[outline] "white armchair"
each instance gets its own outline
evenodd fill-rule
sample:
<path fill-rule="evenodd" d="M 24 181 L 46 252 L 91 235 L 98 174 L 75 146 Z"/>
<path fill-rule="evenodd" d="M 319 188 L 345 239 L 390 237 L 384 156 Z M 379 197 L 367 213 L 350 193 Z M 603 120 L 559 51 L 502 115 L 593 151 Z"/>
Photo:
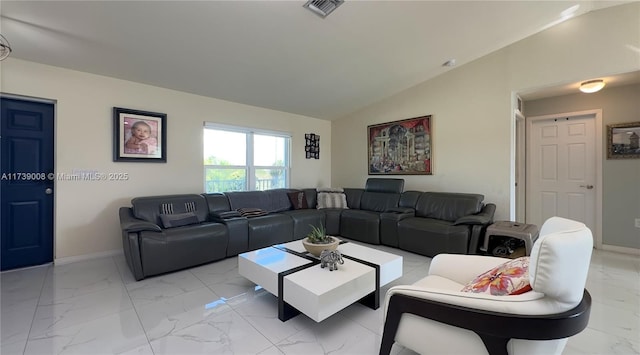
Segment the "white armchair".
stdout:
<path fill-rule="evenodd" d="M 582 223 L 558 217 L 552 217 L 543 224 L 530 256 L 529 279 L 532 290 L 518 295 L 496 296 L 488 294 L 460 292 L 465 285 L 479 275 L 507 261 L 503 258 L 474 255 L 439 254 L 432 260 L 428 276 L 411 285 L 394 286 L 388 291 L 385 303 L 386 316 L 380 354 L 389 354 L 394 341 L 420 354 L 561 354 L 569 337 L 578 333 L 587 326 L 592 298 L 584 288 L 588 272 L 593 244 L 591 231 Z"/>

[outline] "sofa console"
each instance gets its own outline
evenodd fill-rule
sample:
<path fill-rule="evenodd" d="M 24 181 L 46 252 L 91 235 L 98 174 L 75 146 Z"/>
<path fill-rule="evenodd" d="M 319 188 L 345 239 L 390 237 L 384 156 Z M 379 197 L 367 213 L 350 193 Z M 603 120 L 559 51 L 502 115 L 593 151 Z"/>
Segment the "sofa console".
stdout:
<path fill-rule="evenodd" d="M 404 191 L 404 179 L 369 178 L 364 188 L 326 189 L 279 189 L 256 191 L 138 197 L 131 200 L 131 207 L 121 207 L 119 211 L 125 258 L 136 280 L 198 265 L 237 255 L 244 252 L 304 238 L 314 226 L 324 225 L 329 234 L 372 244 L 382 244 L 429 256 L 441 253 L 475 254 L 487 227 L 492 223 L 495 210 L 495 204 L 483 204 L 483 195 L 455 193 Z"/>

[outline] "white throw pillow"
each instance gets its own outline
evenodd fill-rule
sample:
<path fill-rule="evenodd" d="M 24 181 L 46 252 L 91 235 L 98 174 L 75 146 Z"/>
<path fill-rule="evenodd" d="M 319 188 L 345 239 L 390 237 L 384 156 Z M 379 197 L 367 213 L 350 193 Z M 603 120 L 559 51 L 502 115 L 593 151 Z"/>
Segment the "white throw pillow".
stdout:
<path fill-rule="evenodd" d="M 337 208 L 348 209 L 346 197 L 342 189 L 328 189 L 326 188 L 322 189 L 318 188 L 317 191 L 317 209 L 330 208 Z"/>

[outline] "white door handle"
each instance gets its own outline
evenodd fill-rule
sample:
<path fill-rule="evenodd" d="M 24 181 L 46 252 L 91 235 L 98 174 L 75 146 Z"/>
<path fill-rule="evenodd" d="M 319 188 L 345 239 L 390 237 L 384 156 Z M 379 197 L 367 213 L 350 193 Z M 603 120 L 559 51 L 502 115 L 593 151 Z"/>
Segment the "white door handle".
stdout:
<path fill-rule="evenodd" d="M 595 187 L 592 185 L 581 185 L 579 186 L 587 189 L 592 189 Z"/>

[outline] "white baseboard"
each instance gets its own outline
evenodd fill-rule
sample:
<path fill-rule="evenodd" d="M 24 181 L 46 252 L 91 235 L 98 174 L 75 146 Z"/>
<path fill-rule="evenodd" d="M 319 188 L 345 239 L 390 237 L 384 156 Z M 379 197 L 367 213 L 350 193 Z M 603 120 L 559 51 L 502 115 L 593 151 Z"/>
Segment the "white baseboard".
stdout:
<path fill-rule="evenodd" d="M 609 251 L 621 253 L 635 255 L 640 255 L 640 249 L 634 248 L 616 246 L 603 244 L 601 249 L 607 251 Z"/>
<path fill-rule="evenodd" d="M 111 257 L 120 255 L 124 254 L 122 249 L 113 250 L 102 252 L 87 254 L 80 255 L 68 257 L 58 258 L 54 259 L 54 265 L 62 265 L 76 262 L 89 260 L 106 257 Z"/>

